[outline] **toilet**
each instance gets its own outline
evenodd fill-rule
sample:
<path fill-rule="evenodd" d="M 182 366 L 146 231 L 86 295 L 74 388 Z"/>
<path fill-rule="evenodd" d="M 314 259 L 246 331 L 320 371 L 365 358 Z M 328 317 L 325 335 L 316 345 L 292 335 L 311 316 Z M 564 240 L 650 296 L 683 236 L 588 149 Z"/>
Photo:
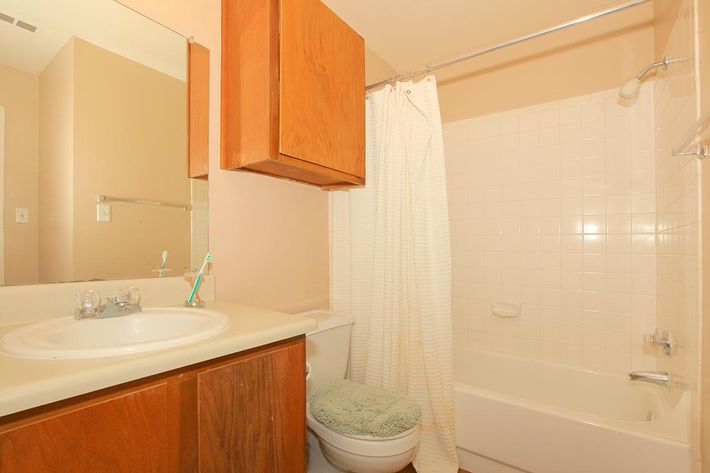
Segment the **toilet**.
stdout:
<path fill-rule="evenodd" d="M 329 428 L 314 418 L 307 405 L 306 411 L 309 434 L 309 473 L 327 473 L 340 471 L 354 473 L 397 473 L 411 462 L 420 438 L 419 425 L 394 436 L 382 438 L 370 436 L 341 434 Z M 340 316 L 324 310 L 319 310 L 299 314 L 316 320 L 319 324 L 316 330 L 306 334 L 307 382 L 307 392 L 309 396 L 323 386 L 333 381 L 345 378 L 348 362 L 350 343 L 350 332 L 353 321 L 353 316 Z"/>

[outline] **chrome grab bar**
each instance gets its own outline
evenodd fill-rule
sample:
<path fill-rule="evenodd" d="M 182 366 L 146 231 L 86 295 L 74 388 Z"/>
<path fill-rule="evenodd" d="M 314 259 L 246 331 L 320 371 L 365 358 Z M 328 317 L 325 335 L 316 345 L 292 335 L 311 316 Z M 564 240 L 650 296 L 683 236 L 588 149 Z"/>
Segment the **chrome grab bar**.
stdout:
<path fill-rule="evenodd" d="M 189 204 L 185 204 L 176 202 L 168 202 L 137 199 L 110 196 L 102 194 L 97 194 L 97 203 L 119 202 L 143 205 L 157 206 L 162 207 L 172 207 L 181 209 L 187 211 L 191 211 L 193 207 Z"/>

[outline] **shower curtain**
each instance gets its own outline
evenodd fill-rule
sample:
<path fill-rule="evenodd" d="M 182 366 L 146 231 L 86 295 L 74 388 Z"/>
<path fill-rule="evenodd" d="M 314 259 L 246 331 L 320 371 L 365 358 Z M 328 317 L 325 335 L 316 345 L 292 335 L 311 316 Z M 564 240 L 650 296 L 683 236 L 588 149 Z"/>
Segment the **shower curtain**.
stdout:
<path fill-rule="evenodd" d="M 349 375 L 354 381 L 389 388 L 406 394 L 417 402 L 422 409 L 421 440 L 413 463 L 419 473 L 455 473 L 458 467 L 454 439 L 451 304 L 451 264 L 448 215 L 441 125 L 435 78 L 429 77 L 418 83 L 397 83 L 369 95 L 367 101 L 367 185 L 363 188 L 331 194 L 331 221 L 332 307 L 334 311 L 352 313 L 355 317 Z"/>

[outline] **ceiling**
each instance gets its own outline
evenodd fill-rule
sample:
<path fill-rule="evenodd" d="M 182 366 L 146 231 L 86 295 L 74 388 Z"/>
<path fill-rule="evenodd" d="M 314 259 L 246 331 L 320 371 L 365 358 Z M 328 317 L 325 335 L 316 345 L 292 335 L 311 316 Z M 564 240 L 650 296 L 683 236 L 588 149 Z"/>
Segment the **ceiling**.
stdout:
<path fill-rule="evenodd" d="M 112 0 L 0 0 L 0 12 L 30 24 L 38 27 L 34 33 L 0 20 L 0 44 L 13 46 L 0 48 L 0 63 L 33 74 L 39 74 L 73 35 L 184 81 L 186 68 L 186 41 L 184 37 Z"/>
<path fill-rule="evenodd" d="M 395 0 L 322 0 L 334 11 L 364 37 L 368 46 L 400 73 L 420 69 L 429 64 L 444 60 L 548 27 L 622 3 L 624 0 Z M 607 22 L 607 27 L 626 27 L 643 10 L 646 18 L 653 5 L 649 3 L 595 22 Z M 553 39 L 544 42 L 545 47 L 556 47 Z M 527 49 L 525 54 L 532 54 L 529 45 L 513 47 Z M 569 41 L 569 37 L 560 36 L 557 32 L 559 41 Z M 619 22 L 618 17 L 625 17 L 627 21 Z M 492 53 L 498 55 L 502 59 L 506 53 Z"/>

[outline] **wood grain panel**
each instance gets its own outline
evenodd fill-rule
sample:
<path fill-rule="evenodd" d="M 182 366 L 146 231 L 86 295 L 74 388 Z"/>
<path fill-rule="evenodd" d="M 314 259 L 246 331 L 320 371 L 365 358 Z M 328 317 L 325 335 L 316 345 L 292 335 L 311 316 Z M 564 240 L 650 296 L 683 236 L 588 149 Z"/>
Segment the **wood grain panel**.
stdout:
<path fill-rule="evenodd" d="M 318 0 L 222 0 L 221 169 L 249 171 L 317 185 L 325 189 L 348 187 L 364 184 L 364 41 Z"/>
<path fill-rule="evenodd" d="M 301 336 L 215 359 L 6 416 L 0 418 L 0 473 L 7 473 L 145 473 L 195 473 L 200 471 L 287 472 L 305 472 L 305 378 L 304 374 L 305 338 Z M 207 417 L 198 418 L 198 375 L 209 372 L 210 388 L 210 411 L 220 424 L 204 429 Z M 234 450 L 238 452 L 240 470 L 216 470 L 216 465 L 231 465 Z M 252 443 L 244 443 L 243 438 L 256 442 L 268 442 L 267 449 L 254 454 Z M 204 469 L 200 470 L 200 451 L 220 456 L 203 462 Z M 243 393 L 237 388 L 238 382 L 250 387 Z M 230 412 L 231 407 L 240 408 L 239 412 Z M 225 424 L 225 419 L 232 419 L 232 425 Z"/>
<path fill-rule="evenodd" d="M 133 473 L 138 472 L 169 473 L 168 460 L 168 430 L 167 389 L 164 383 L 92 404 L 83 404 L 76 408 L 63 410 L 57 416 L 46 415 L 34 422 L 14 424 L 0 428 L 0 473 Z"/>
<path fill-rule="evenodd" d="M 249 166 L 250 171 L 261 173 L 275 177 L 295 180 L 301 182 L 319 186 L 324 189 L 331 188 L 351 187 L 356 184 L 364 184 L 364 178 L 349 175 L 335 170 L 282 155 L 279 160 L 271 160 L 255 163 Z"/>
<path fill-rule="evenodd" d="M 209 167 L 209 80 L 210 55 L 209 50 L 197 43 L 188 43 L 188 69 L 187 73 L 188 81 L 188 177 L 193 178 L 207 179 Z"/>
<path fill-rule="evenodd" d="M 222 70 L 221 93 L 221 168 L 230 170 L 245 167 L 252 163 L 270 159 L 278 154 L 278 64 L 279 60 L 278 27 L 278 0 L 222 0 Z"/>
<path fill-rule="evenodd" d="M 273 473 L 304 473 L 306 468 L 305 455 L 305 379 L 304 370 L 305 352 L 302 336 L 300 341 L 271 351 L 224 365 L 198 374 L 199 422 L 200 437 L 199 450 L 200 473 L 268 472 Z"/>
<path fill-rule="evenodd" d="M 341 171 L 354 176 L 365 177 L 365 117 L 364 40 L 319 0 L 281 0 L 280 36 L 280 152 L 285 155 Z"/>
<path fill-rule="evenodd" d="M 168 392 L 169 428 L 169 464 L 171 473 L 194 473 L 198 471 L 198 456 L 197 449 L 199 432 L 197 426 L 197 379 L 195 371 L 189 371 L 172 376 L 167 379 Z"/>

